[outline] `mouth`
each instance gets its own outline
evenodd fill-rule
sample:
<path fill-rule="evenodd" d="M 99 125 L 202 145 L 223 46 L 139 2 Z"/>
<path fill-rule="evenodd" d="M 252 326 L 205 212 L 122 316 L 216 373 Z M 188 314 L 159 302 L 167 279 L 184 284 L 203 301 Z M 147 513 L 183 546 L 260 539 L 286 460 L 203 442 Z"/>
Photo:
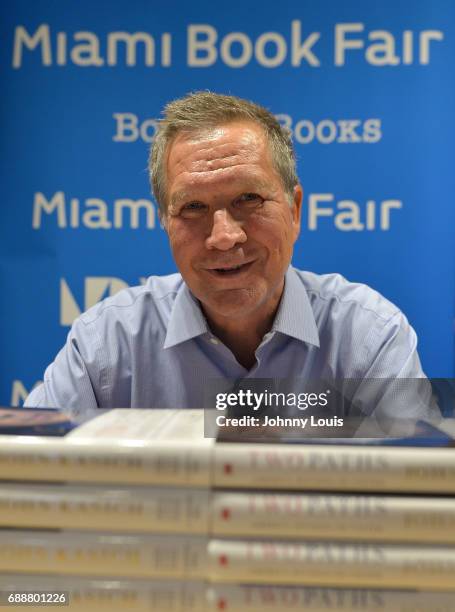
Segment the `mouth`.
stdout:
<path fill-rule="evenodd" d="M 209 269 L 209 272 L 214 275 L 220 277 L 229 277 L 238 276 L 246 271 L 250 268 L 253 263 L 252 261 L 246 263 L 233 266 L 222 266 L 218 268 L 213 268 Z"/>

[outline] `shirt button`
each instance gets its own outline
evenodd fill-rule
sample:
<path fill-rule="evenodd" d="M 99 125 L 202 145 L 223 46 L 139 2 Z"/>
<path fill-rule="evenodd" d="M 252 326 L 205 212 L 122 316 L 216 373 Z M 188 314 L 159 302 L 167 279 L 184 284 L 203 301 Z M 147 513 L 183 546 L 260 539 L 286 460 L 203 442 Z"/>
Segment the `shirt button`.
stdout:
<path fill-rule="evenodd" d="M 218 345 L 219 344 L 219 340 L 217 338 L 213 337 L 211 337 L 210 340 L 211 343 L 215 345 Z"/>

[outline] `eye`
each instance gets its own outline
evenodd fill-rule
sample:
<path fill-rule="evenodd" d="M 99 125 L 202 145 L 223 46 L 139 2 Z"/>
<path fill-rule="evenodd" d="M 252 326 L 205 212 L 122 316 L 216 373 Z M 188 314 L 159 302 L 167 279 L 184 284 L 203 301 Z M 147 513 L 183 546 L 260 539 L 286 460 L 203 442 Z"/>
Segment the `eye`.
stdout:
<path fill-rule="evenodd" d="M 264 200 L 261 196 L 255 193 L 249 192 L 243 194 L 235 200 L 234 204 L 243 209 L 251 209 L 259 207 L 263 204 Z"/>
<path fill-rule="evenodd" d="M 189 202 L 181 207 L 180 212 L 180 216 L 187 218 L 191 218 L 198 217 L 206 211 L 206 205 L 199 202 Z"/>

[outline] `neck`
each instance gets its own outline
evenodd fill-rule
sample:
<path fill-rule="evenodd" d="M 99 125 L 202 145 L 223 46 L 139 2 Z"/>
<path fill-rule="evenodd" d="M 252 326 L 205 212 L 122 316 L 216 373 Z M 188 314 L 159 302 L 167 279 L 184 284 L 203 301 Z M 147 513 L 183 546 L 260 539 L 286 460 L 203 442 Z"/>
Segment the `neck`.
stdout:
<path fill-rule="evenodd" d="M 220 326 L 209 320 L 209 325 L 213 333 L 229 348 L 236 358 L 239 363 L 248 370 L 252 368 L 256 362 L 255 352 L 261 342 L 264 335 L 271 329 L 274 317 L 272 316 L 270 320 L 254 328 L 250 324 L 236 323 L 234 327 L 228 326 Z"/>
<path fill-rule="evenodd" d="M 226 317 L 221 316 L 217 313 L 209 313 L 205 308 L 204 310 L 210 329 L 231 351 L 234 355 L 237 361 L 244 367 L 249 370 L 255 365 L 256 361 L 255 353 L 265 334 L 271 330 L 276 313 L 280 302 L 283 289 L 283 284 L 275 299 L 264 307 L 261 312 L 255 312 L 250 315 L 239 317 L 232 316 Z"/>

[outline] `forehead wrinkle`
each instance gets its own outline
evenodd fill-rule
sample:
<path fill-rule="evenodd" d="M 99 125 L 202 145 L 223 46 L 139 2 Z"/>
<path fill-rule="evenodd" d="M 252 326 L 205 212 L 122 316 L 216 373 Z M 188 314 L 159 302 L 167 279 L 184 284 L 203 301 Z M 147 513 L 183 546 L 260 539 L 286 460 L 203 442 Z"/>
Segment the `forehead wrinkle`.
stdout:
<path fill-rule="evenodd" d="M 200 141 L 189 146 L 192 148 L 191 153 L 198 157 L 200 156 L 209 159 L 214 159 L 227 156 L 225 151 L 236 151 L 238 155 L 249 152 L 252 149 L 247 146 L 252 143 L 244 142 L 240 143 L 236 140 L 231 142 L 213 143 L 208 143 L 208 146 L 204 146 Z"/>
<path fill-rule="evenodd" d="M 251 128 L 238 137 L 225 132 L 225 126 L 201 132 L 181 133 L 169 144 L 166 157 L 167 183 L 170 179 L 177 189 L 170 197 L 170 204 L 175 205 L 183 200 L 197 198 L 199 189 L 203 190 L 219 183 L 222 187 L 226 182 L 235 189 L 235 184 L 239 183 L 238 188 L 240 192 L 260 190 L 275 191 L 274 182 L 276 171 L 271 163 L 270 150 L 263 131 L 258 132 L 257 126 L 250 126 L 246 123 L 246 127 Z M 264 177 L 263 160 L 265 155 L 271 165 L 271 175 Z M 219 141 L 225 135 L 229 140 Z"/>
<path fill-rule="evenodd" d="M 188 166 L 195 169 L 204 168 L 216 169 L 225 167 L 236 164 L 240 165 L 248 161 L 251 163 L 259 158 L 257 150 L 252 150 L 248 147 L 240 148 L 237 143 L 224 143 L 213 147 L 193 149 L 189 151 L 182 151 L 181 155 L 173 162 L 176 169 L 182 166 Z"/>
<path fill-rule="evenodd" d="M 232 155 L 228 156 L 218 157 L 209 160 L 205 159 L 196 160 L 192 162 L 190 172 L 208 172 L 212 171 L 215 172 L 218 170 L 227 169 L 234 166 L 239 167 L 251 162 L 240 161 L 244 158 L 238 155 Z"/>
<path fill-rule="evenodd" d="M 222 184 L 227 182 L 234 187 L 238 185 L 242 190 L 249 189 L 270 187 L 270 181 L 264 180 L 257 171 L 255 171 L 250 163 L 245 163 L 213 170 L 187 171 L 182 173 L 181 177 L 187 176 L 189 178 L 187 190 L 205 186 L 207 184 L 211 186 L 218 183 Z"/>

